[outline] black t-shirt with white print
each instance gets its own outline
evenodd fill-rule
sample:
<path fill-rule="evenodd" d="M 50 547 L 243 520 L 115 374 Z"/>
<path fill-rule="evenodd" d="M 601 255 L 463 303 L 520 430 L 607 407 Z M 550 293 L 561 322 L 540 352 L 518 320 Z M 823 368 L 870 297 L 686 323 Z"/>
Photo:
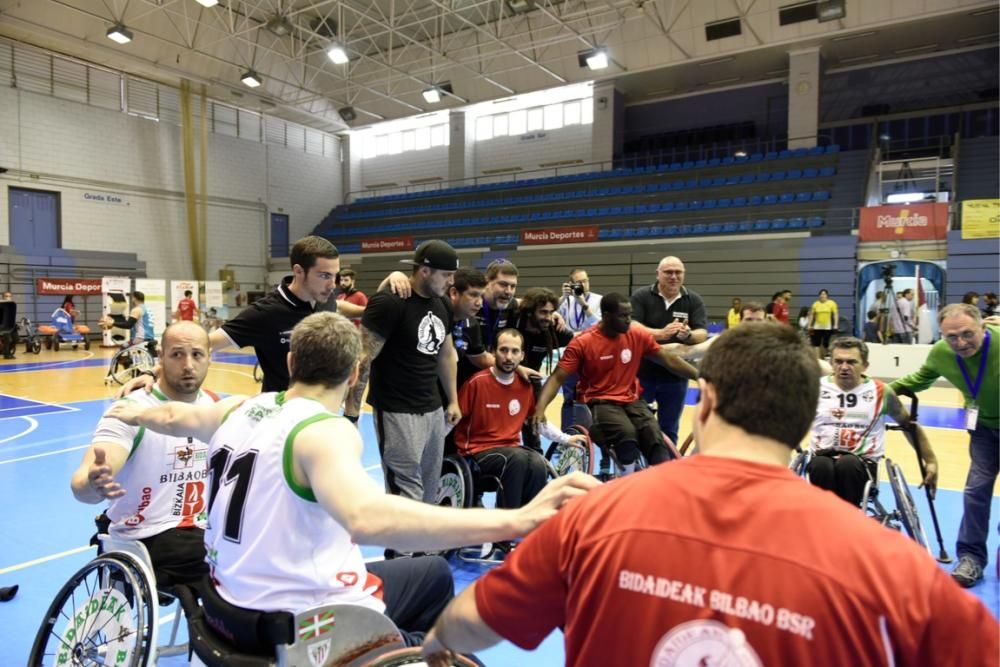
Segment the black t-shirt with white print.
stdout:
<path fill-rule="evenodd" d="M 423 414 L 443 407 L 437 388 L 438 368 L 438 354 L 452 328 L 450 313 L 439 297 L 423 297 L 414 293 L 407 300 L 387 291 L 375 295 L 369 300 L 362 319 L 362 326 L 385 339 L 385 344 L 372 365 L 367 402 L 374 407 L 389 412 Z"/>

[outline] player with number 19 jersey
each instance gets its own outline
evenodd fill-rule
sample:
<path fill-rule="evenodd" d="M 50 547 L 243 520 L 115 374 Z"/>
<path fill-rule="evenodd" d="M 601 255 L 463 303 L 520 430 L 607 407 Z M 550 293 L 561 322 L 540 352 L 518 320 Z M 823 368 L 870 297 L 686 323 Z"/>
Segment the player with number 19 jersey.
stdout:
<path fill-rule="evenodd" d="M 831 375 L 820 380 L 820 396 L 816 415 L 811 429 L 810 450 L 814 452 L 824 450 L 834 450 L 853 454 L 861 458 L 876 460 L 885 455 L 885 424 L 886 404 L 884 399 L 885 383 L 867 376 L 855 389 L 844 391 L 837 385 Z"/>
<path fill-rule="evenodd" d="M 384 613 L 381 580 L 367 572 L 359 547 L 353 542 L 349 533 L 318 503 L 311 488 L 297 484 L 292 473 L 292 443 L 300 430 L 320 420 L 341 418 L 327 411 L 318 401 L 306 398 L 285 399 L 285 392 L 259 394 L 231 410 L 209 444 L 209 462 L 211 473 L 211 499 L 205 539 L 207 558 L 220 595 L 232 604 L 260 611 L 286 611 L 297 613 L 316 606 L 335 604 L 356 604 Z"/>

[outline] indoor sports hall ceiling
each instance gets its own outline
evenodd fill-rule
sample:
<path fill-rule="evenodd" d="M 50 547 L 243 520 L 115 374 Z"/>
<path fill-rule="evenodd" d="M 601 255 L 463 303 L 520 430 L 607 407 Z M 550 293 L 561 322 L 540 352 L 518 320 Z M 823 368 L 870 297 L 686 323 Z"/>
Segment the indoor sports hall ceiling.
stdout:
<path fill-rule="evenodd" d="M 787 76 L 788 50 L 820 45 L 827 67 L 843 67 L 938 52 L 969 49 L 997 43 L 997 2 L 965 0 L 844 0 L 845 17 L 821 23 L 814 19 L 780 26 L 779 9 L 802 3 L 784 0 L 221 0 L 209 8 L 213 0 L 0 0 L 0 35 L 172 85 L 184 78 L 207 84 L 211 97 L 330 131 L 346 129 L 337 109 L 352 107 L 356 114 L 355 126 L 582 81 L 615 79 L 628 103 Z M 611 62 L 607 69 L 595 71 L 580 66 L 579 53 L 606 46 Z M 706 25 L 727 19 L 738 19 L 740 34 L 711 41 L 706 40 Z M 423 91 L 446 82 L 452 85 L 436 105 L 424 100 Z M 116 23 L 124 26 L 133 39 L 119 46 L 105 35 Z M 344 48 L 348 62 L 336 65 L 326 54 L 334 43 Z M 258 75 L 262 85 L 252 90 L 239 82 L 248 69 Z"/>

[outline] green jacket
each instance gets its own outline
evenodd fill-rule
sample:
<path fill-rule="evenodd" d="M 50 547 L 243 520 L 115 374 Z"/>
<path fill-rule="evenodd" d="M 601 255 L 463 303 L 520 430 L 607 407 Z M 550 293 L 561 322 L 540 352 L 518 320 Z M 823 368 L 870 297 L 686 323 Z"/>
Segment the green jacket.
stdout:
<path fill-rule="evenodd" d="M 945 340 L 940 340 L 932 348 L 925 362 L 918 371 L 892 382 L 890 386 L 895 390 L 904 387 L 916 392 L 922 391 L 931 386 L 938 377 L 944 377 L 962 392 L 967 407 L 972 401 L 971 391 L 958 365 L 955 353 Z M 990 336 L 990 347 L 983 380 L 975 402 L 979 409 L 979 423 L 994 429 L 1000 427 L 1000 327 L 987 326 Z M 970 380 L 976 381 L 982 354 L 981 348 L 976 354 L 964 361 Z"/>

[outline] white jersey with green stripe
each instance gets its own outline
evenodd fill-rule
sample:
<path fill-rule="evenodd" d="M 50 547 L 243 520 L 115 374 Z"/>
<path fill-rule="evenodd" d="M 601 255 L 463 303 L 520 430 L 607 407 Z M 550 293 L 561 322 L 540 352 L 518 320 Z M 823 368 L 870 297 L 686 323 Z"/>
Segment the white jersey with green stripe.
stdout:
<path fill-rule="evenodd" d="M 301 612 L 316 606 L 334 604 L 356 604 L 382 612 L 381 581 L 368 573 L 359 548 L 348 533 L 317 501 L 311 488 L 295 483 L 292 470 L 293 440 L 304 427 L 324 419 L 343 419 L 328 412 L 320 402 L 305 398 L 286 400 L 283 392 L 262 394 L 249 399 L 229 413 L 210 442 L 211 498 L 208 527 L 205 534 L 206 550 L 219 593 L 230 603 L 254 610 Z"/>
<path fill-rule="evenodd" d="M 129 426 L 116 419 L 102 418 L 95 431 L 93 442 L 116 445 L 129 451 L 128 460 L 114 478 L 125 491 L 125 495 L 113 500 L 106 512 L 111 521 L 110 532 L 113 536 L 128 539 L 141 539 L 153 536 L 171 528 L 204 528 L 207 520 L 208 444 L 191 438 L 166 436 L 141 427 Z M 154 407 L 169 400 L 155 385 L 151 393 L 140 391 L 131 394 L 125 399 Z M 195 404 L 211 404 L 218 398 L 209 392 L 199 392 Z"/>
<path fill-rule="evenodd" d="M 859 385 L 850 391 L 845 391 L 838 387 L 831 375 L 821 379 L 819 401 L 810 436 L 810 449 L 815 452 L 821 450 L 836 450 L 854 454 L 865 459 L 879 459 L 885 454 L 885 425 L 886 403 L 884 399 L 885 383 L 865 376 Z"/>

